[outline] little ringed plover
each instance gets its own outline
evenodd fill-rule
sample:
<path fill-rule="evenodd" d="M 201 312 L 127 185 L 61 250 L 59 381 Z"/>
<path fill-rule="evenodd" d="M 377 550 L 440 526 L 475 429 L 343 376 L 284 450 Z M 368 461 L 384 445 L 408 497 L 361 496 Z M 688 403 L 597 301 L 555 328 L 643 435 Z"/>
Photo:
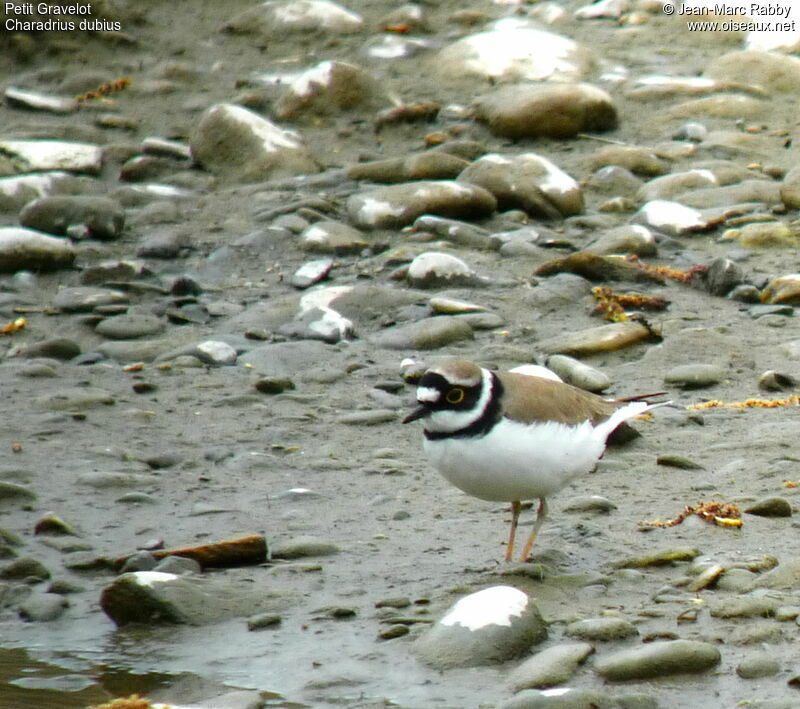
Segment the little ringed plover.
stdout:
<path fill-rule="evenodd" d="M 419 406 L 404 419 L 403 423 L 424 419 L 424 449 L 433 464 L 449 482 L 468 494 L 488 501 L 510 501 L 512 515 L 506 560 L 512 559 L 521 500 L 539 499 L 538 514 L 530 536 L 522 552 L 522 560 L 526 562 L 547 514 L 546 499 L 577 477 L 593 470 L 605 451 L 609 436 L 628 420 L 666 402 L 650 401 L 655 394 L 616 400 L 608 400 L 560 381 L 513 372 L 496 373 L 465 360 L 449 360 L 427 370 L 419 380 L 416 395 Z"/>

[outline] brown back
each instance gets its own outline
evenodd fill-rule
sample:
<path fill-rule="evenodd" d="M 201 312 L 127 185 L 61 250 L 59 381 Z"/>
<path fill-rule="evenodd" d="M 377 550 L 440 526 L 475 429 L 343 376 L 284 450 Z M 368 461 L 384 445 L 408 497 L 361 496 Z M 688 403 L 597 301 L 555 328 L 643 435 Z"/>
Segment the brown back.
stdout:
<path fill-rule="evenodd" d="M 608 418 L 622 403 L 606 400 L 596 395 L 565 383 L 538 377 L 509 372 L 502 372 L 496 374 L 506 389 L 503 404 L 504 412 L 509 418 L 525 423 L 547 420 L 552 420 L 569 425 L 575 425 L 590 419 L 594 425 Z M 513 402 L 509 396 L 510 390 L 514 391 Z"/>

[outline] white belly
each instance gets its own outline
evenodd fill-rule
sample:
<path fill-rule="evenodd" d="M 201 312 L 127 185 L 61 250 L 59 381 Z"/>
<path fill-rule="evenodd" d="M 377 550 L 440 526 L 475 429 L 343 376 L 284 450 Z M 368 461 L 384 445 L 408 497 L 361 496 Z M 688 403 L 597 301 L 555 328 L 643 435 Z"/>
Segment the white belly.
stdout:
<path fill-rule="evenodd" d="M 448 481 L 468 494 L 485 500 L 500 501 L 524 500 L 549 496 L 563 487 L 574 478 L 591 471 L 603 455 L 607 430 L 594 428 L 589 421 L 573 426 L 550 422 L 530 426 L 503 418 L 486 436 L 475 438 L 448 438 L 437 440 L 425 439 L 424 448 L 432 463 Z"/>

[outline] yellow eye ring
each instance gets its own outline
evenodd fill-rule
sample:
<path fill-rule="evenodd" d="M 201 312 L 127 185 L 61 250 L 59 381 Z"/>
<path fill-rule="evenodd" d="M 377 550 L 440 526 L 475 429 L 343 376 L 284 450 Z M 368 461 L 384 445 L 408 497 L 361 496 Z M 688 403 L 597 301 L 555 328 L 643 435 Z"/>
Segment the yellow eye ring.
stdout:
<path fill-rule="evenodd" d="M 449 390 L 446 395 L 445 398 L 448 403 L 455 405 L 461 403 L 464 399 L 465 393 L 463 389 L 457 387 Z"/>

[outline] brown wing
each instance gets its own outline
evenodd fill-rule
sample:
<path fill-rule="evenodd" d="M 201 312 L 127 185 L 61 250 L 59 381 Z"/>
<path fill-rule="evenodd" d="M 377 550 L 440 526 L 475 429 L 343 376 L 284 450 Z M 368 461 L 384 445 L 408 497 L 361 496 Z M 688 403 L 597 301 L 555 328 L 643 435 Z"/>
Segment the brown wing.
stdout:
<path fill-rule="evenodd" d="M 553 420 L 569 425 L 574 425 L 590 419 L 595 424 L 609 417 L 621 404 L 606 400 L 598 396 L 568 384 L 534 376 L 508 372 L 496 373 L 507 391 L 503 402 L 505 416 L 524 423 L 546 420 Z M 514 398 L 508 395 L 510 390 L 514 390 Z"/>

